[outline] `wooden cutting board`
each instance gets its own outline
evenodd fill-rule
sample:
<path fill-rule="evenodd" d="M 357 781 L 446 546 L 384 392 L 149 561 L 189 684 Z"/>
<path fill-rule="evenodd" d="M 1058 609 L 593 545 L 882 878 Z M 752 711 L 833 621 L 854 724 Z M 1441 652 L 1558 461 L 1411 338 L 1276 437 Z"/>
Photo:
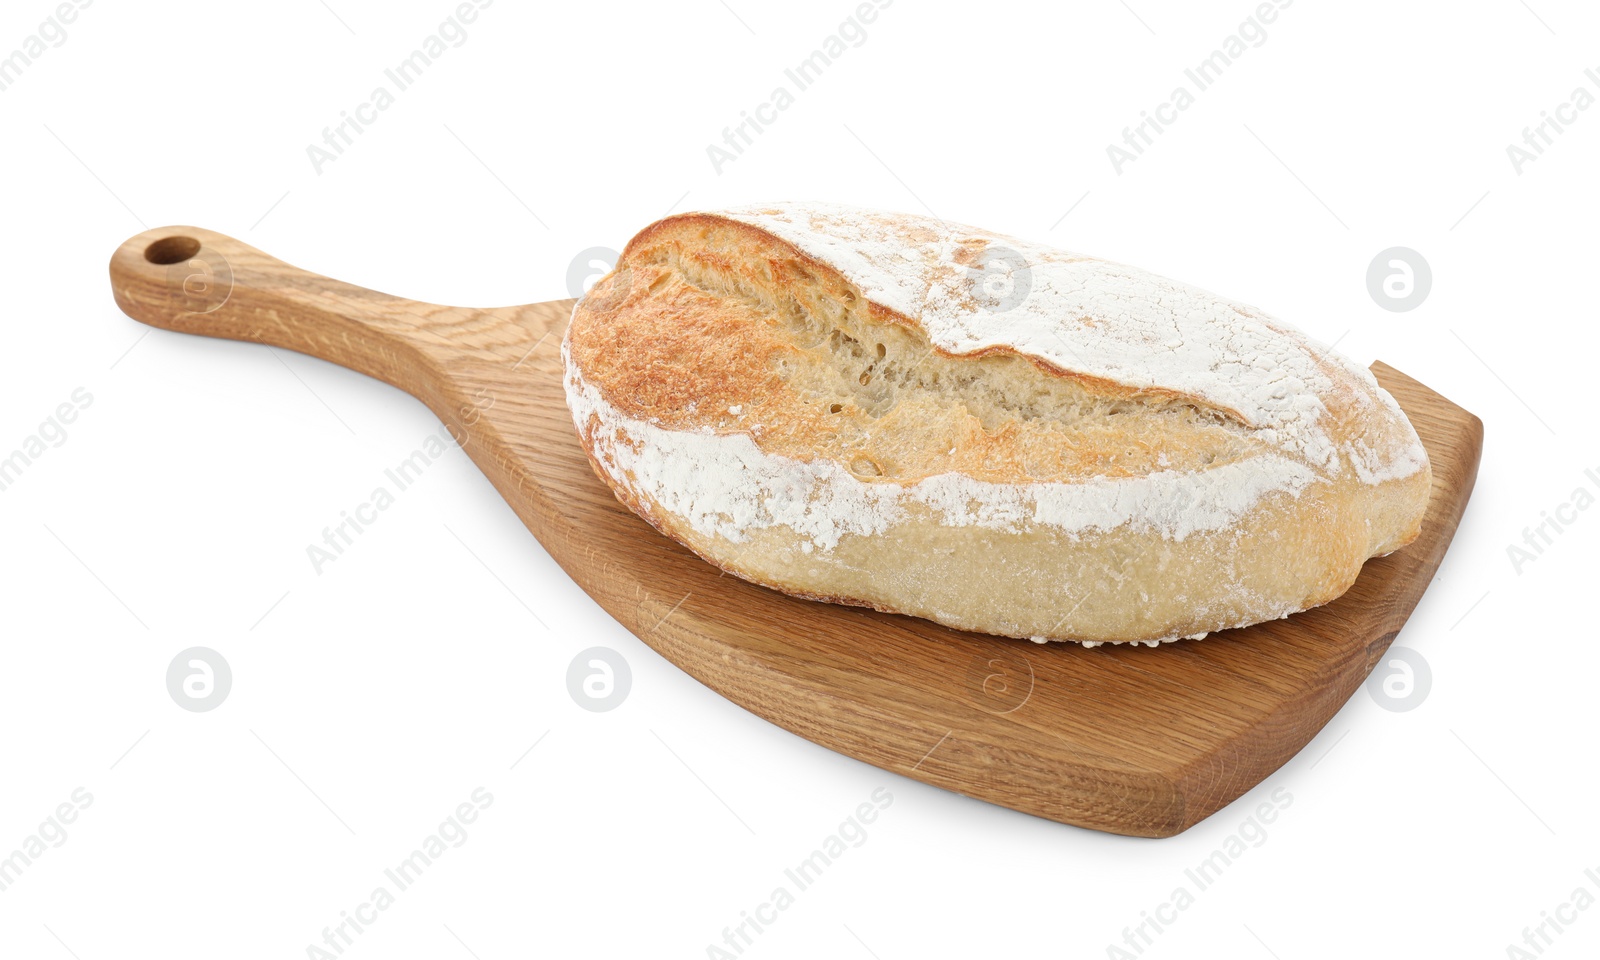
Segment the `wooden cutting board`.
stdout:
<path fill-rule="evenodd" d="M 1181 832 L 1246 792 L 1303 748 L 1362 683 L 1397 634 L 1433 577 L 1470 496 L 1481 452 L 1482 422 L 1400 371 L 1378 362 L 1372 370 L 1410 416 L 1433 461 L 1433 494 L 1420 539 L 1389 557 L 1369 560 L 1355 585 L 1337 601 L 1290 618 L 1155 648 L 1032 643 L 955 631 L 923 620 L 795 599 L 722 574 L 636 517 L 595 477 L 577 440 L 562 391 L 559 347 L 573 300 L 490 309 L 437 306 L 392 297 L 301 271 L 226 236 L 198 228 L 170 227 L 135 236 L 110 261 L 115 300 L 129 316 L 162 328 L 290 348 L 367 374 L 416 395 L 440 417 L 549 553 L 611 615 L 666 658 L 727 699 L 805 738 L 897 774 L 1053 820 L 1120 834 L 1163 838 Z M 1374 800 L 1382 778 L 1373 770 Z"/>

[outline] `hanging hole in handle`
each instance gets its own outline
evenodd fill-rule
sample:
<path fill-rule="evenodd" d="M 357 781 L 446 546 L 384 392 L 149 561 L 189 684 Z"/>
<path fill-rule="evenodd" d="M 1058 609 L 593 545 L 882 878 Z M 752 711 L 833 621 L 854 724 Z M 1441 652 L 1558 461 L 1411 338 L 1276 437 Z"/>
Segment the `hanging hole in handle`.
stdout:
<path fill-rule="evenodd" d="M 199 241 L 191 237 L 179 235 L 163 238 L 152 243 L 146 249 L 144 255 L 148 262 L 159 265 L 170 265 L 184 262 L 196 257 L 202 246 Z"/>

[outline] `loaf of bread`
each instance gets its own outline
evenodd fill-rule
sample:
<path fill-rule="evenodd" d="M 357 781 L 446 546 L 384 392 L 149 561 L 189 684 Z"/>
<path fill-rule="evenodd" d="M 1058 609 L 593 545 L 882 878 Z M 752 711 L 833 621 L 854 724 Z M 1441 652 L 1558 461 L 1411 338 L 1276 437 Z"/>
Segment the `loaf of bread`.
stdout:
<path fill-rule="evenodd" d="M 1035 640 L 1156 643 L 1285 616 L 1335 599 L 1353 583 L 1365 559 L 1402 547 L 1417 536 L 1432 484 L 1428 458 L 1405 414 L 1369 372 L 1258 309 L 1134 268 L 925 217 L 818 204 L 790 204 L 673 216 L 646 227 L 575 308 L 563 347 L 567 401 L 595 471 L 636 514 L 723 570 L 788 594 L 927 618 L 950 627 Z"/>

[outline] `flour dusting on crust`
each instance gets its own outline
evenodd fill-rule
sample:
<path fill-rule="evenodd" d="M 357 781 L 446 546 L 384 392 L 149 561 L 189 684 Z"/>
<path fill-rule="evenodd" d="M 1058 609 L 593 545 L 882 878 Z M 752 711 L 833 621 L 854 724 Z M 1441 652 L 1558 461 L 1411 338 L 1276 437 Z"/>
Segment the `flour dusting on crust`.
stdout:
<path fill-rule="evenodd" d="M 977 526 L 1011 533 L 1044 526 L 1077 535 L 1127 526 L 1180 542 L 1192 534 L 1229 527 L 1271 492 L 1295 496 L 1319 478 L 1313 470 L 1289 457 L 1265 455 L 1198 473 L 1163 471 L 1142 477 L 1074 483 L 998 484 L 952 472 L 932 476 L 914 483 L 864 482 L 830 459 L 803 460 L 764 453 L 747 433 L 671 430 L 622 414 L 583 379 L 564 343 L 565 389 L 574 422 L 607 475 L 628 488 L 647 512 L 656 503 L 700 533 L 742 543 L 755 530 L 784 525 L 807 539 L 814 549 L 830 551 L 844 535 L 876 535 L 905 520 L 917 505 L 929 509 L 944 526 Z"/>

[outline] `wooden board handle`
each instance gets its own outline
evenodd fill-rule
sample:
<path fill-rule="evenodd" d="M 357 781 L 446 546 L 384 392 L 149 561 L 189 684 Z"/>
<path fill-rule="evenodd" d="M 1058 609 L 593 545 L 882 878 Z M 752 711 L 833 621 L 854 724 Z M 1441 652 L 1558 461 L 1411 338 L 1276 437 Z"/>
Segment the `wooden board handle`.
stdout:
<path fill-rule="evenodd" d="M 442 343 L 425 322 L 428 305 L 372 291 L 296 268 L 226 235 L 196 227 L 178 226 L 155 229 L 132 237 L 118 248 L 109 265 L 115 300 L 128 315 L 147 324 L 171 330 L 280 346 L 327 359 L 409 390 L 420 380 L 437 384 Z"/>
<path fill-rule="evenodd" d="M 447 307 L 388 295 L 297 268 L 224 234 L 189 225 L 148 230 L 125 241 L 110 258 L 110 275 L 116 302 L 130 316 L 149 325 L 177 331 L 284 347 L 342 365 L 407 391 L 428 405 L 463 440 L 488 428 L 477 416 L 490 392 L 509 398 L 559 352 L 559 330 L 571 312 L 572 300 L 492 308 Z"/>

